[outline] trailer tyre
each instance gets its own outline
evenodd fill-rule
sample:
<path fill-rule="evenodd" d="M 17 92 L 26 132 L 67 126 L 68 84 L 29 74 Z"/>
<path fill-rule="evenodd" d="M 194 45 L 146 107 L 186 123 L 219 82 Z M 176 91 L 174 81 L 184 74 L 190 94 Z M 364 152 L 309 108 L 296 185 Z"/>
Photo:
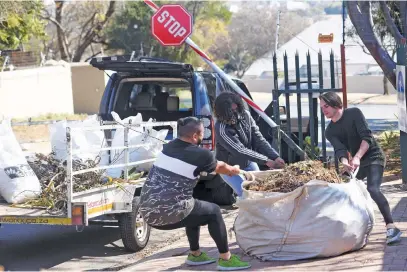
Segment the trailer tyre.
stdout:
<path fill-rule="evenodd" d="M 133 202 L 132 212 L 123 214 L 120 216 L 119 223 L 121 234 L 122 241 L 126 250 L 133 252 L 141 251 L 147 244 L 149 240 L 151 228 L 144 220 L 142 216 L 139 211 L 140 197 L 134 197 Z"/>

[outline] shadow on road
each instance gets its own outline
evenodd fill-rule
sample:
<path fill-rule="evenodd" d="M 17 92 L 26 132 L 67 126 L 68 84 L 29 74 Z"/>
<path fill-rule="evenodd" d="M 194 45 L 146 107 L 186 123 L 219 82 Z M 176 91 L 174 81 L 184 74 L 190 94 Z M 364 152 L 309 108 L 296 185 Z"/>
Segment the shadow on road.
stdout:
<path fill-rule="evenodd" d="M 85 228 L 83 232 L 76 232 L 75 227 L 69 227 L 57 226 L 53 227 L 47 226 L 5 225 L 0 231 L 0 265 L 4 266 L 5 270 L 14 271 L 30 271 L 44 269 L 48 269 L 65 262 L 78 260 L 82 262 L 87 259 L 91 262 L 94 257 L 113 256 L 128 254 L 122 246 L 118 246 L 114 242 L 120 239 L 119 229 L 114 227 L 109 227 L 93 226 Z M 25 236 L 20 239 L 16 238 L 17 235 Z"/>

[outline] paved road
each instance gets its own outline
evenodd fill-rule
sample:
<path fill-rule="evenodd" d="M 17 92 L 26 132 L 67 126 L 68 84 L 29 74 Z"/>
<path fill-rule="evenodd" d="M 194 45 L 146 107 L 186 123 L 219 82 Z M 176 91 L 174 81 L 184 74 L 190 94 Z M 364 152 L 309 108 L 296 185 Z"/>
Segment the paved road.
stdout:
<path fill-rule="evenodd" d="M 125 265 L 130 260 L 135 261 L 141 258 L 140 254 L 132 254 L 124 251 L 118 228 L 114 227 L 110 227 L 94 226 L 86 228 L 83 232 L 77 233 L 74 227 L 68 227 L 21 225 L 4 225 L 0 230 L 0 265 L 4 266 L 6 270 L 15 271 L 34 271 L 42 269 L 83 271 L 84 270 L 110 270 L 115 267 L 119 267 Z M 153 230 L 148 247 L 156 247 L 163 243 L 167 240 L 182 234 L 183 230 L 167 231 L 168 232 Z"/>
<path fill-rule="evenodd" d="M 20 225 L 3 225 L 0 229 L 0 265 L 4 266 L 5 270 L 14 271 L 36 271 L 43 269 L 78 271 L 92 270 L 113 271 L 121 269 L 141 259 L 148 254 L 156 251 L 162 247 L 180 239 L 184 239 L 185 231 L 181 229 L 169 231 L 160 231 L 153 228 L 150 236 L 150 240 L 146 248 L 137 253 L 130 253 L 125 251 L 120 237 L 119 229 L 115 227 L 91 226 L 86 228 L 81 232 L 77 232 L 75 227 L 66 226 Z M 226 209 L 222 209 L 222 213 L 227 216 L 232 215 L 234 210 Z"/>

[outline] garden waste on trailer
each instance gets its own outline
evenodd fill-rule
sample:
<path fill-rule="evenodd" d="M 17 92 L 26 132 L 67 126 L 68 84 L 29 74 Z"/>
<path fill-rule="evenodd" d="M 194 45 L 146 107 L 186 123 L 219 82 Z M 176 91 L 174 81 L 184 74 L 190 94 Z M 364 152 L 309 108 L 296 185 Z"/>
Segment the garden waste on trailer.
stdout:
<path fill-rule="evenodd" d="M 124 248 L 135 253 L 148 244 L 151 228 L 144 221 L 139 211 L 140 193 L 146 178 L 146 173 L 139 168 L 148 170 L 148 166 L 156 159 L 155 155 L 162 149 L 168 130 L 155 131 L 155 127 L 169 127 L 173 130 L 170 139 L 177 136 L 177 122 L 142 122 L 141 116 L 128 117 L 135 123 L 127 123 L 128 119 L 113 121 L 98 121 L 95 115 L 82 122 L 58 122 L 51 126 L 50 133 L 53 151 L 50 155 L 39 154 L 26 158 L 19 145 L 8 121 L 1 123 L 0 130 L 0 156 L 0 193 L 4 199 L 0 199 L 0 224 L 13 225 L 17 224 L 64 225 L 84 228 L 90 224 L 115 225 L 119 226 Z M 123 169 L 116 172 L 117 176 L 109 176 L 108 170 L 113 168 Z M 122 152 L 111 152 L 115 150 L 122 150 Z M 109 152 L 114 153 L 111 159 Z M 114 135 L 106 139 L 106 135 Z"/>
<path fill-rule="evenodd" d="M 124 151 L 113 148 L 124 146 L 124 129 L 117 130 L 112 140 L 112 146 L 111 159 L 106 149 L 108 144 L 103 130 L 95 129 L 91 130 L 86 128 L 101 126 L 97 116 L 93 115 L 82 121 L 60 121 L 50 125 L 50 138 L 53 151 L 49 154 L 35 154 L 26 158 L 12 130 L 10 120 L 3 120 L 0 125 L 0 177 L 0 194 L 6 202 L 15 207 L 26 208 L 42 208 L 47 210 L 50 215 L 63 214 L 67 212 L 67 161 L 68 157 L 67 138 L 67 127 L 85 128 L 71 132 L 72 148 L 80 152 L 72 151 L 72 170 L 76 171 L 109 165 L 109 158 L 112 164 L 124 164 Z M 141 145 L 137 148 L 130 149 L 129 161 L 136 161 L 154 158 L 161 149 L 168 130 L 162 130 L 158 132 L 151 128 L 146 130 L 142 127 L 136 127 L 129 129 L 128 142 L 132 145 Z M 124 182 L 123 178 L 124 166 L 116 169 L 97 170 L 83 173 L 73 176 L 73 192 L 76 193 L 105 186 Z M 143 176 L 152 162 L 148 162 L 131 169 L 128 178 L 136 180 Z M 134 125 L 142 123 L 141 114 L 121 120 L 113 111 L 112 114 L 116 119 L 118 124 L 122 124 L 124 128 L 130 119 Z M 144 165 L 143 172 L 138 168 Z"/>

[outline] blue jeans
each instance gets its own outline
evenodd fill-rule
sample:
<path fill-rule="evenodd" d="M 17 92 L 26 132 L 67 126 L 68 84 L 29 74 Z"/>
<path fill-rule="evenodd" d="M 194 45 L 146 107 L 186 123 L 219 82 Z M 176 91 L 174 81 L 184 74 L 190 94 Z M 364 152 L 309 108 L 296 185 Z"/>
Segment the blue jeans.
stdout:
<path fill-rule="evenodd" d="M 232 188 L 237 195 L 237 196 L 241 196 L 243 192 L 242 186 L 241 185 L 243 182 L 244 181 L 241 175 L 230 176 L 222 174 L 221 175 L 221 176 L 226 183 Z M 250 162 L 248 166 L 244 169 L 242 170 L 247 171 L 259 171 L 259 169 L 258 164 L 254 162 Z"/>

